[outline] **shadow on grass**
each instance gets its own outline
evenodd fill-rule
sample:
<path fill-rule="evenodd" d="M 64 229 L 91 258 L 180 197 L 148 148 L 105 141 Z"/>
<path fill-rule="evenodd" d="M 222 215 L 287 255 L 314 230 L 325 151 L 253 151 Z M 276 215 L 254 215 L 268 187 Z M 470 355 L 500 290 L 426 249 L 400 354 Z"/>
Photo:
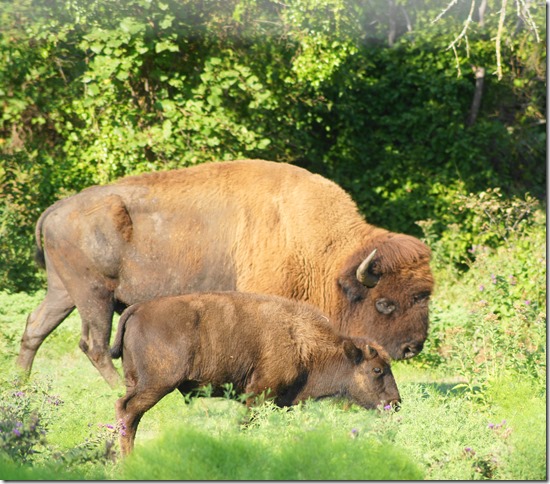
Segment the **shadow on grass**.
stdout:
<path fill-rule="evenodd" d="M 423 399 L 430 398 L 430 392 L 427 390 L 433 390 L 443 396 L 460 397 L 472 393 L 477 393 L 482 391 L 481 387 L 477 386 L 470 387 L 464 386 L 465 382 L 463 381 L 458 381 L 454 382 L 431 382 L 421 383 L 423 382 L 415 383 L 423 390 Z"/>

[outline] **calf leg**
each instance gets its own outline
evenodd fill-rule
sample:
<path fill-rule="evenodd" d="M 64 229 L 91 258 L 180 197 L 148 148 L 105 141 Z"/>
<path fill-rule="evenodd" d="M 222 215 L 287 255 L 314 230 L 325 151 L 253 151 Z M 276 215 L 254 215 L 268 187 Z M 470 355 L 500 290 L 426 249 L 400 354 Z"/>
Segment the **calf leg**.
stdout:
<path fill-rule="evenodd" d="M 48 273 L 48 287 L 46 295 L 44 299 L 38 307 L 28 316 L 25 329 L 22 336 L 20 350 L 16 363 L 28 374 L 30 373 L 35 356 L 38 349 L 45 339 L 74 309 L 75 305 L 56 273 L 53 271 Z"/>
<path fill-rule="evenodd" d="M 126 456 L 133 450 L 136 432 L 139 423 L 145 412 L 151 408 L 167 394 L 171 392 L 174 388 L 162 387 L 164 388 L 150 388 L 143 390 L 129 389 L 126 395 L 118 400 L 115 405 L 115 411 L 117 422 L 120 427 L 120 444 L 122 455 Z"/>

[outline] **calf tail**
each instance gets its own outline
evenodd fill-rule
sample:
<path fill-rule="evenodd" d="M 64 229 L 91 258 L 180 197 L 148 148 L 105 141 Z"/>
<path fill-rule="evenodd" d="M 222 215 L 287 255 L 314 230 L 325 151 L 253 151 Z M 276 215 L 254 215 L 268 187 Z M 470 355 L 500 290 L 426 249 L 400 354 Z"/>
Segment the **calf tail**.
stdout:
<path fill-rule="evenodd" d="M 128 320 L 133 314 L 135 311 L 136 305 L 132 305 L 125 310 L 122 314 L 119 320 L 116 336 L 112 346 L 110 350 L 111 358 L 116 359 L 122 357 L 123 344 L 123 340 L 125 329 L 126 324 Z"/>

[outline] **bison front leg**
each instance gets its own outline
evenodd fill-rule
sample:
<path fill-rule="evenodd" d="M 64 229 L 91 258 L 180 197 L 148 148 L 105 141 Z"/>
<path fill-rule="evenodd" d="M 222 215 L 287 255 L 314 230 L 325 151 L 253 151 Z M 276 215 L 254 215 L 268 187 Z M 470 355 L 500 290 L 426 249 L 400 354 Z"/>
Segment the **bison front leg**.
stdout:
<path fill-rule="evenodd" d="M 110 354 L 109 345 L 112 323 L 112 319 L 114 312 L 114 303 L 111 297 L 103 297 L 99 298 L 97 297 L 91 300 L 95 303 L 93 306 L 76 304 L 82 318 L 82 332 L 79 346 L 107 382 L 113 388 L 119 387 L 122 382 L 121 378 L 114 366 Z"/>

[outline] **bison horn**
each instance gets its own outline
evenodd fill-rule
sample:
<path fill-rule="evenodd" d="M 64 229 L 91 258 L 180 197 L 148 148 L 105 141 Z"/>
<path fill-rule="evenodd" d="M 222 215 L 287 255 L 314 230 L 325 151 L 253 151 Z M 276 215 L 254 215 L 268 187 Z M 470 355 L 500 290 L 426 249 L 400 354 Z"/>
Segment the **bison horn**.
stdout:
<path fill-rule="evenodd" d="M 379 276 L 373 275 L 371 264 L 372 266 L 373 259 L 376 253 L 377 249 L 374 249 L 368 256 L 359 266 L 356 272 L 356 276 L 359 282 L 365 286 L 369 288 L 373 288 L 377 284 L 379 280 Z"/>
<path fill-rule="evenodd" d="M 373 346 L 366 345 L 364 354 L 365 353 L 368 359 L 370 359 L 375 358 L 378 354 L 378 353 L 375 348 L 371 347 Z"/>

